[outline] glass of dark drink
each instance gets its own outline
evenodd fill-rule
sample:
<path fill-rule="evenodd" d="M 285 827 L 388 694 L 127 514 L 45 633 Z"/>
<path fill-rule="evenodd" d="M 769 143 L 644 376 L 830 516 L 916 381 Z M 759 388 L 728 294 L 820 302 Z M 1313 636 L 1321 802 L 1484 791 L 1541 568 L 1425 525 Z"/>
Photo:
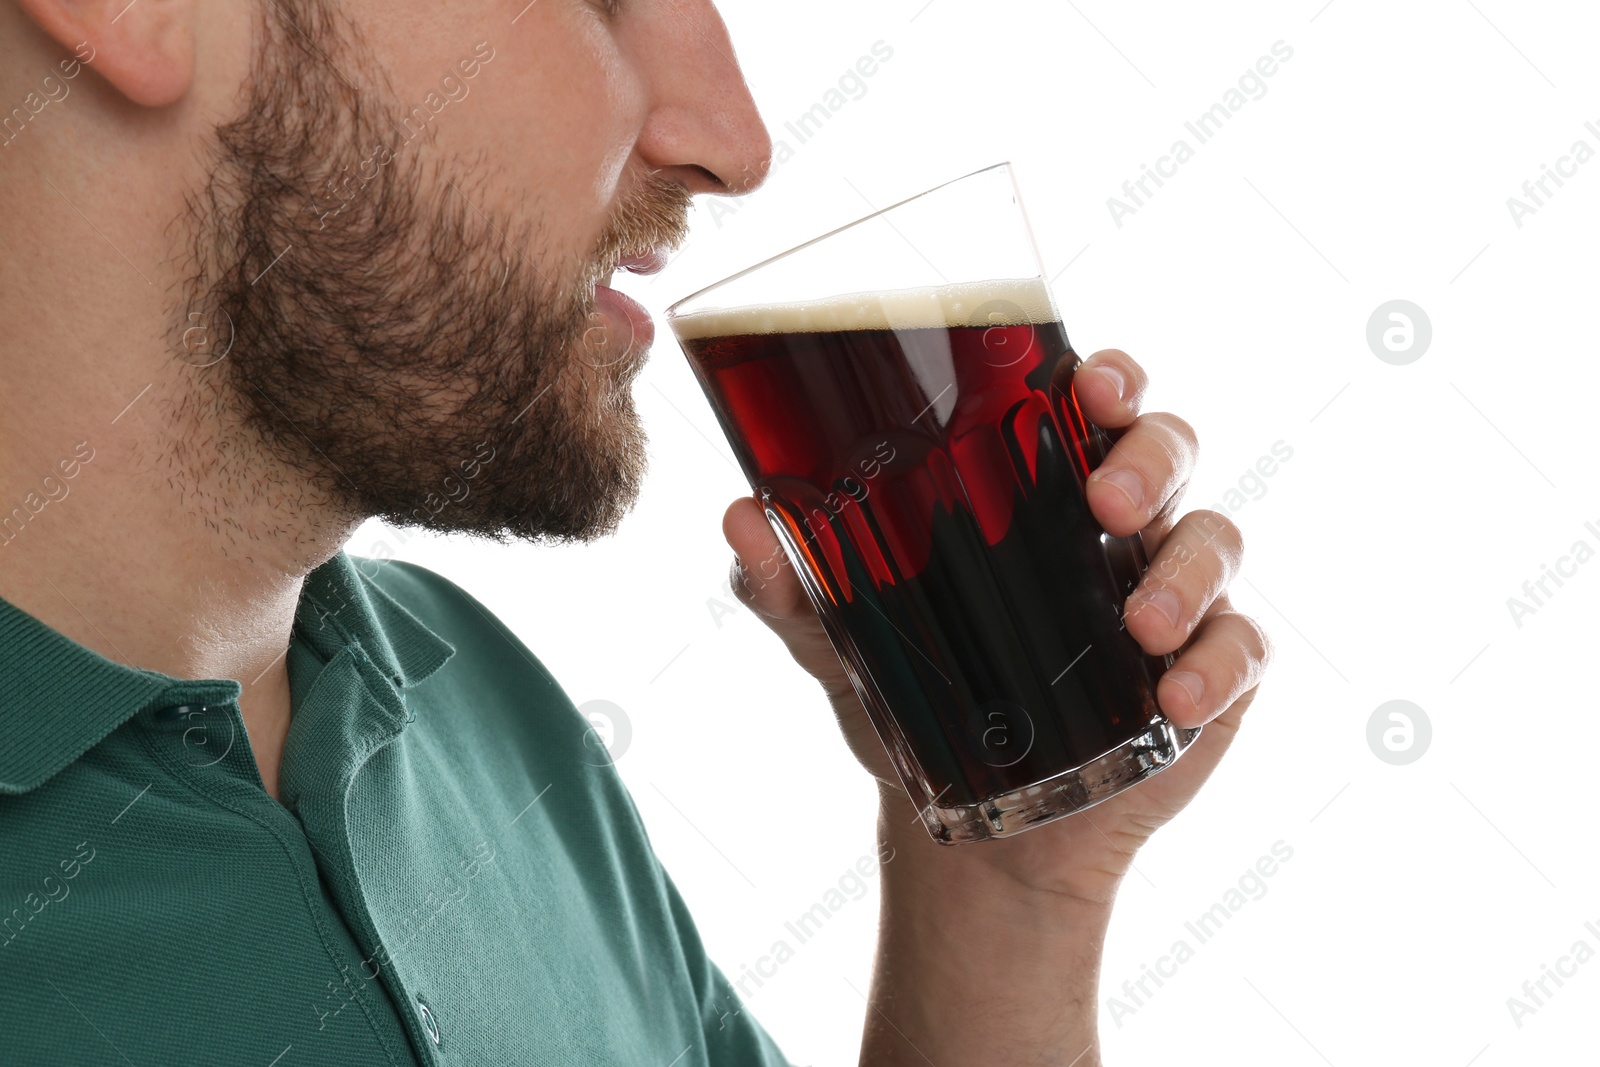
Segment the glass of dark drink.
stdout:
<path fill-rule="evenodd" d="M 1146 655 L 1123 626 L 1122 605 L 1148 565 L 1141 539 L 1107 536 L 1086 505 L 1085 480 L 1112 444 L 1106 433 L 1086 421 L 1072 391 L 1078 363 L 1052 299 L 1010 165 L 1001 163 L 911 198 L 698 292 L 670 308 L 668 319 L 929 833 L 943 844 L 1005 837 L 1096 804 L 1171 765 L 1200 731 L 1174 728 L 1157 707 L 1156 682 L 1173 658 Z"/>

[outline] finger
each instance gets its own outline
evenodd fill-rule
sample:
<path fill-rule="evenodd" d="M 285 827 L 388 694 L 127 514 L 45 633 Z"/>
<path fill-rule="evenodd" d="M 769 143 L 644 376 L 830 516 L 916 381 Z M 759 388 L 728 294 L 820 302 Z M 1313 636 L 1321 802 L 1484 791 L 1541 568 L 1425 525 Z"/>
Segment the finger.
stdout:
<path fill-rule="evenodd" d="M 1201 726 L 1217 718 L 1257 686 L 1274 656 L 1270 638 L 1255 620 L 1229 608 L 1208 615 L 1194 641 L 1160 679 L 1157 690 L 1158 702 L 1169 719 L 1180 728 Z"/>
<path fill-rule="evenodd" d="M 1072 388 L 1081 410 L 1088 421 L 1108 430 L 1114 430 L 1130 425 L 1137 416 L 1143 395 L 1148 385 L 1148 376 L 1139 364 L 1124 352 L 1108 348 L 1094 354 L 1082 363 L 1074 374 Z"/>
<path fill-rule="evenodd" d="M 759 503 L 751 496 L 733 501 L 725 512 L 722 525 L 725 538 L 736 555 L 730 569 L 730 583 L 737 597 L 753 610 L 774 619 L 786 619 L 797 615 L 803 607 L 810 610 L 804 601 L 804 590 Z"/>
<path fill-rule="evenodd" d="M 1242 539 L 1237 527 L 1226 517 L 1211 511 L 1196 511 L 1181 517 L 1124 606 L 1124 625 L 1149 655 L 1163 655 L 1180 649 L 1237 572 L 1242 556 Z"/>
<path fill-rule="evenodd" d="M 1173 507 L 1194 466 L 1199 446 L 1193 428 L 1179 417 L 1166 413 L 1155 413 L 1139 417 L 1087 479 L 1086 492 L 1091 510 L 1104 529 L 1113 536 L 1128 536 L 1146 527 L 1163 509 Z"/>

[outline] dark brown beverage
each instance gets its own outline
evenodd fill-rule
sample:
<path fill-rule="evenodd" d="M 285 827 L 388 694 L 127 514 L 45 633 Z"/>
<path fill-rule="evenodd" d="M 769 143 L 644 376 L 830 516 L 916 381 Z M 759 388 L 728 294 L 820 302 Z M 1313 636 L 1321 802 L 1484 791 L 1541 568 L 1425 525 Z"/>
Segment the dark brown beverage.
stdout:
<path fill-rule="evenodd" d="M 1122 625 L 1122 605 L 1147 565 L 1140 540 L 1107 537 L 1086 506 L 1084 480 L 1110 447 L 1106 433 L 1086 422 L 1072 393 L 1077 359 L 1040 283 L 1016 282 L 839 299 L 825 304 L 699 315 L 674 324 L 747 475 L 785 538 L 827 628 L 903 778 L 942 809 L 978 805 L 1081 767 L 1161 726 L 1154 686 L 1171 658 L 1146 656 Z"/>

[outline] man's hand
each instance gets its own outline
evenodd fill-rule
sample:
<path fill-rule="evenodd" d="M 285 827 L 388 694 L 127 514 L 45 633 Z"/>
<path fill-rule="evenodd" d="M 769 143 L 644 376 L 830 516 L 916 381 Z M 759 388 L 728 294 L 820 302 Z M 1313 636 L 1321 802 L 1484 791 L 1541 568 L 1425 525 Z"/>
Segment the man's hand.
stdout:
<path fill-rule="evenodd" d="M 1131 357 L 1115 349 L 1095 353 L 1079 370 L 1072 385 L 1086 418 L 1105 429 L 1125 431 L 1087 484 L 1088 500 L 1095 518 L 1114 536 L 1141 533 L 1152 564 L 1125 606 L 1126 628 L 1149 654 L 1179 653 L 1176 663 L 1160 680 L 1157 693 L 1161 709 L 1180 728 L 1211 724 L 1174 766 L 1078 817 L 1064 819 L 1013 838 L 978 845 L 970 851 L 1029 885 L 1106 903 L 1136 850 L 1158 826 L 1183 809 L 1218 763 L 1237 730 L 1271 655 L 1269 638 L 1253 620 L 1233 610 L 1225 590 L 1241 563 L 1241 537 L 1231 520 L 1210 511 L 1175 516 L 1198 449 L 1193 431 L 1185 421 L 1166 413 L 1138 414 L 1148 376 Z M 907 821 L 915 812 L 798 579 L 754 498 L 741 497 L 725 512 L 723 531 L 736 554 L 731 581 L 737 595 L 783 640 L 798 663 L 823 684 L 853 752 L 892 799 L 898 793 Z"/>
<path fill-rule="evenodd" d="M 863 1062 L 922 1062 L 906 1048 L 916 1034 L 940 1045 L 949 1060 L 962 1047 L 991 1062 L 1059 1054 L 1083 1067 L 1096 1064 L 1094 1018 L 1099 945 L 1115 891 L 1139 847 L 1192 799 L 1231 743 L 1271 656 L 1270 640 L 1257 623 L 1232 608 L 1225 590 L 1241 563 L 1241 535 L 1228 518 L 1212 512 L 1176 513 L 1198 449 L 1191 426 L 1169 413 L 1138 413 L 1148 376 L 1126 353 L 1106 349 L 1083 363 L 1072 386 L 1087 420 L 1121 434 L 1106 460 L 1087 480 L 1088 501 L 1095 518 L 1113 536 L 1141 533 L 1152 564 L 1125 606 L 1125 626 L 1148 654 L 1178 653 L 1157 687 L 1158 704 L 1174 724 L 1207 727 L 1174 766 L 1090 809 L 1011 838 L 949 848 L 930 841 L 792 568 L 754 498 L 736 500 L 724 514 L 724 533 L 736 554 L 731 582 L 737 595 L 783 640 L 798 663 L 823 684 L 854 754 L 881 784 L 880 839 L 894 851 L 884 876 L 884 920 Z M 997 993 L 988 1018 L 978 1008 L 986 989 Z M 1042 989 L 1044 998 L 1030 1006 L 1028 988 Z"/>

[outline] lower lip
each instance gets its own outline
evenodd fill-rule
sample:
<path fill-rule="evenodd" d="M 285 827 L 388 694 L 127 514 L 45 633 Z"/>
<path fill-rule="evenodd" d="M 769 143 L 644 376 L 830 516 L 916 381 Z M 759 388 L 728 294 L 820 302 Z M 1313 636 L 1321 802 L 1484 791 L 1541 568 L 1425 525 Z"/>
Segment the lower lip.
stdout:
<path fill-rule="evenodd" d="M 611 313 L 612 317 L 626 323 L 629 328 L 633 348 L 644 349 L 649 348 L 655 338 L 655 327 L 648 310 L 629 296 L 603 285 L 597 285 L 595 289 L 596 301 L 601 308 Z"/>

